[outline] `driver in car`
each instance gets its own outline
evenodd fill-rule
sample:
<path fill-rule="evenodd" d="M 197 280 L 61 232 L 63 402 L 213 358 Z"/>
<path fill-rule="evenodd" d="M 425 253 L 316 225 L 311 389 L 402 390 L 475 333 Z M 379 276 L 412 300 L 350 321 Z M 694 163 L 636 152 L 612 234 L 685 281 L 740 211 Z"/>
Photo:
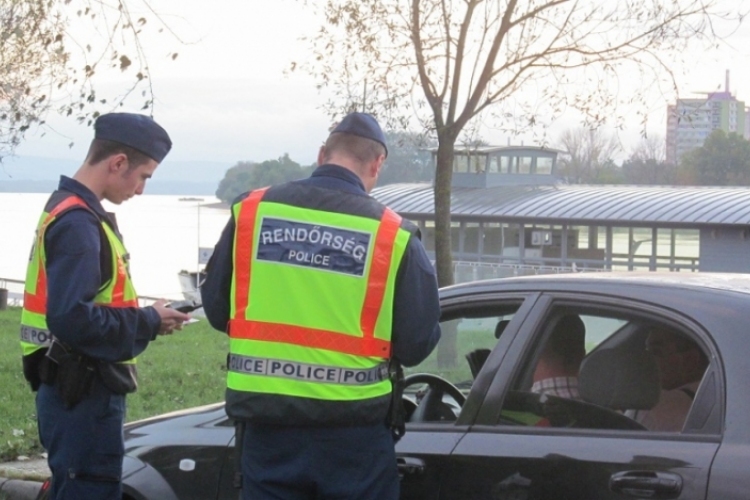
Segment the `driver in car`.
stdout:
<path fill-rule="evenodd" d="M 581 400 L 578 390 L 578 374 L 580 365 L 585 355 L 585 325 L 579 316 L 575 314 L 567 314 L 560 318 L 548 339 L 537 364 L 533 376 L 532 392 L 577 400 Z"/>

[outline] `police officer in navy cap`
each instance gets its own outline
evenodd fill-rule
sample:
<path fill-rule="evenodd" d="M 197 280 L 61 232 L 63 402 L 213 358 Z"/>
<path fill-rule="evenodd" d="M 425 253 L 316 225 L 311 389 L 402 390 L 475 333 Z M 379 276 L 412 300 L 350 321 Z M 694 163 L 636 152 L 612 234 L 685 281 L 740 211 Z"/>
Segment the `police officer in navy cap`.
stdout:
<path fill-rule="evenodd" d="M 39 222 L 27 272 L 21 330 L 24 374 L 36 396 L 40 440 L 48 453 L 48 463 L 52 473 L 51 498 L 76 500 L 121 499 L 125 395 L 136 390 L 136 359 L 157 336 L 178 330 L 189 316 L 167 307 L 164 300 L 147 307 L 140 307 L 128 267 L 129 256 L 114 218 L 103 209 L 102 199 L 118 204 L 142 193 L 147 182 L 171 148 L 171 141 L 166 131 L 148 116 L 126 113 L 100 115 L 95 124 L 95 135 L 83 164 L 72 178 L 61 176 L 58 189 L 50 196 Z"/>
<path fill-rule="evenodd" d="M 226 399 L 227 414 L 239 423 L 235 441 L 239 449 L 243 499 L 306 499 L 335 498 L 385 500 L 399 498 L 399 483 L 394 443 L 403 431 L 398 410 L 403 406 L 394 385 L 400 365 L 415 366 L 428 356 L 440 338 L 438 290 L 435 272 L 419 239 L 418 228 L 370 196 L 387 155 L 386 138 L 373 115 L 352 112 L 334 127 L 318 155 L 318 168 L 306 179 L 252 191 L 239 197 L 207 267 L 207 277 L 201 289 L 204 309 L 211 326 L 230 335 Z"/>

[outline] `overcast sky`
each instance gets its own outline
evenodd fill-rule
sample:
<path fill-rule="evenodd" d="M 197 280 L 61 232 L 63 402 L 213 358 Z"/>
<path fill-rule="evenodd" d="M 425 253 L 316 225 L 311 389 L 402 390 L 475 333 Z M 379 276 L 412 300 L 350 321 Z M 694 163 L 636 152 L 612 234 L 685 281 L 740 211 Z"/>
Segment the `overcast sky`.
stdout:
<path fill-rule="evenodd" d="M 282 73 L 291 61 L 305 57 L 307 48 L 297 39 L 320 27 L 298 0 L 150 0 L 152 4 L 189 44 L 181 45 L 167 35 L 144 39 L 152 72 L 152 81 L 157 98 L 154 115 L 173 138 L 174 147 L 167 160 L 198 160 L 226 162 L 228 167 L 241 160 L 262 161 L 287 153 L 302 165 L 315 161 L 318 147 L 325 138 L 330 121 L 320 108 L 325 99 L 315 90 L 315 82 L 301 73 L 288 78 Z M 681 90 L 686 98 L 690 91 L 723 90 L 726 69 L 731 71 L 731 89 L 736 96 L 750 105 L 750 23 L 729 38 L 732 47 L 690 55 Z M 49 121 L 54 130 L 32 134 L 17 151 L 18 155 L 82 159 L 92 133 L 91 129 L 51 115 Z M 649 121 L 649 134 L 665 135 L 666 104 L 656 97 Z M 636 116 L 620 134 L 625 147 L 632 147 L 639 135 L 640 125 Z M 510 138 L 488 128 L 480 134 L 492 144 L 505 144 Z M 556 125 L 547 135 L 554 138 L 566 126 L 575 125 L 576 119 L 572 115 L 564 122 Z M 180 52 L 176 61 L 168 61 L 166 55 L 173 51 Z"/>

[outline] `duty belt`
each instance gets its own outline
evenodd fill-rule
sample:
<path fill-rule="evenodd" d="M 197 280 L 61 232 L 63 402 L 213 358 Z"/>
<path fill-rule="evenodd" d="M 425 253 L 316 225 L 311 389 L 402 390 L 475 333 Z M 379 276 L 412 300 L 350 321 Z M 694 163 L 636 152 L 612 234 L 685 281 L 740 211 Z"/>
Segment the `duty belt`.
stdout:
<path fill-rule="evenodd" d="M 370 369 L 357 369 L 334 367 L 263 358 L 254 358 L 231 353 L 228 360 L 228 369 L 234 372 L 253 375 L 260 375 L 285 378 L 312 382 L 348 385 L 367 385 L 376 383 L 389 378 L 387 362 Z"/>
<path fill-rule="evenodd" d="M 43 346 L 49 346 L 52 340 L 52 334 L 47 330 L 35 328 L 24 325 L 22 325 L 20 331 L 20 340 L 23 342 Z"/>

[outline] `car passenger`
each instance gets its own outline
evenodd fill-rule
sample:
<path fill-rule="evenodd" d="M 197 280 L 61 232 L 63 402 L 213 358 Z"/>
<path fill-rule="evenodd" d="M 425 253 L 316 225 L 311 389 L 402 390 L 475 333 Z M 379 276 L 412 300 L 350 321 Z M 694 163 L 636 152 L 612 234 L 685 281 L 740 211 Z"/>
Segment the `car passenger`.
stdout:
<path fill-rule="evenodd" d="M 585 325 L 579 316 L 575 314 L 568 314 L 559 319 L 548 339 L 535 369 L 533 376 L 532 392 L 579 400 L 581 399 L 578 390 L 578 373 L 580 365 L 585 355 Z"/>
<path fill-rule="evenodd" d="M 707 357 L 698 345 L 683 334 L 664 327 L 657 327 L 649 332 L 646 342 L 646 350 L 654 356 L 659 370 L 660 385 L 662 389 L 658 403 L 650 410 L 638 412 L 634 418 L 651 431 L 680 432 L 708 363 Z"/>

